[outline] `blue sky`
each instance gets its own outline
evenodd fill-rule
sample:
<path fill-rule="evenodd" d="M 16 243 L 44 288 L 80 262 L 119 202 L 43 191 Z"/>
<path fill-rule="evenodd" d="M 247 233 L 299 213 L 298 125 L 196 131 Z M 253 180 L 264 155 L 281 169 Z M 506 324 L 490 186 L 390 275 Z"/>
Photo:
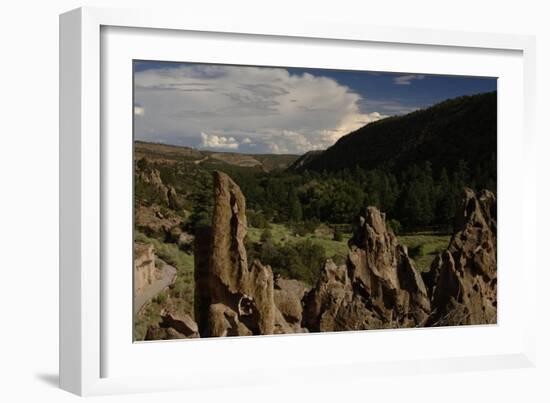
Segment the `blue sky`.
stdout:
<path fill-rule="evenodd" d="M 368 123 L 388 116 L 405 114 L 454 97 L 497 90 L 497 79 L 490 78 L 399 73 L 345 71 L 314 69 L 218 65 L 141 61 L 134 63 L 134 111 L 136 139 L 222 151 L 253 153 L 284 153 L 301 154 L 310 150 L 327 148 L 344 135 Z"/>

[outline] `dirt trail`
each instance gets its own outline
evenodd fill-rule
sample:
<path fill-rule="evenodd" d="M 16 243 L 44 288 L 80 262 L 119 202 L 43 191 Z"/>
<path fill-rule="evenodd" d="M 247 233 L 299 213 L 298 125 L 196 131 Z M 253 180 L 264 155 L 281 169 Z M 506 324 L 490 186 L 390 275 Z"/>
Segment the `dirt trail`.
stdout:
<path fill-rule="evenodd" d="M 161 271 L 161 276 L 159 279 L 155 279 L 152 283 L 146 286 L 142 293 L 134 297 L 134 314 L 138 313 L 142 307 L 159 293 L 175 281 L 177 271 L 176 268 L 162 261 L 164 265 Z M 160 260 L 158 256 L 156 260 Z"/>

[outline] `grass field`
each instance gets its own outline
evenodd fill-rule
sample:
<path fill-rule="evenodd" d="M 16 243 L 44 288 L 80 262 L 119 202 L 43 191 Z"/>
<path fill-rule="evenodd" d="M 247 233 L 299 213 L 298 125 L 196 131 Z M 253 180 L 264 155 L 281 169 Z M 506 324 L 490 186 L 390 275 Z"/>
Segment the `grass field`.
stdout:
<path fill-rule="evenodd" d="M 448 246 L 451 236 L 450 234 L 428 233 L 421 233 L 405 234 L 398 236 L 399 241 L 407 247 L 410 255 L 415 262 L 418 270 L 422 272 L 430 270 L 430 266 L 435 257 L 444 250 Z"/>
<path fill-rule="evenodd" d="M 428 271 L 433 260 L 436 256 L 447 247 L 450 239 L 450 234 L 428 233 L 421 232 L 419 233 L 406 234 L 398 236 L 399 241 L 408 247 L 409 255 L 413 258 L 419 271 Z M 282 224 L 270 224 L 270 229 L 274 242 L 282 244 L 289 242 L 293 243 L 308 239 L 324 248 L 327 257 L 331 257 L 335 255 L 347 256 L 348 250 L 347 240 L 352 236 L 348 233 L 344 233 L 341 241 L 335 241 L 329 236 L 317 236 L 313 234 L 308 234 L 304 236 L 299 236 L 295 234 L 286 226 Z M 258 242 L 264 229 L 248 228 L 247 236 L 254 242 Z"/>
<path fill-rule="evenodd" d="M 347 233 L 342 234 L 342 241 L 334 241 L 330 235 L 324 236 L 311 234 L 311 233 L 304 236 L 300 236 L 294 233 L 286 226 L 282 224 L 270 224 L 270 230 L 274 243 L 284 244 L 288 242 L 293 243 L 306 240 L 310 240 L 314 243 L 323 247 L 327 257 L 331 257 L 335 255 L 347 256 L 348 250 L 347 241 L 352 235 Z M 258 242 L 264 229 L 253 228 L 249 227 L 248 229 L 247 236 L 251 241 Z"/>

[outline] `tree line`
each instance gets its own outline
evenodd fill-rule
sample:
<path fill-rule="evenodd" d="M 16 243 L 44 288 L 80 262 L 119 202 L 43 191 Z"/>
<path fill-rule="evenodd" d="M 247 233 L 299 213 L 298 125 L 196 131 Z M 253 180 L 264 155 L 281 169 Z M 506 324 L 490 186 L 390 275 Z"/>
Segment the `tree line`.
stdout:
<path fill-rule="evenodd" d="M 479 190 L 483 188 L 496 192 L 496 157 L 493 153 L 490 159 L 473 166 L 461 159 L 450 172 L 444 167 L 437 172 L 433 169 L 430 162 L 426 161 L 419 165 L 414 164 L 399 172 L 383 168 L 365 170 L 357 166 L 353 170 L 345 169 L 334 173 L 305 171 L 299 174 L 287 171 L 268 174 L 237 171 L 233 173 L 233 178 L 242 189 L 247 201 L 247 208 L 253 211 L 253 221 L 284 223 L 315 221 L 333 224 L 351 223 L 362 208 L 368 205 L 375 206 L 385 213 L 395 226 L 408 231 L 426 229 L 451 230 L 455 214 L 462 197 L 463 188 L 467 186 Z"/>

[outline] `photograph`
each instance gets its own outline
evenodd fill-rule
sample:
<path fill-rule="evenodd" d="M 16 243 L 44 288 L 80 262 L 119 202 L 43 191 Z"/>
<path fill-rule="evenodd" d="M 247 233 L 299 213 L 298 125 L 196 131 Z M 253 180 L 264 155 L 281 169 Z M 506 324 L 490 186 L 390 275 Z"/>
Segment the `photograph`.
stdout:
<path fill-rule="evenodd" d="M 133 342 L 235 336 L 250 336 L 497 324 L 497 78 L 403 72 L 343 70 L 295 67 L 210 64 L 133 59 L 133 268 L 133 322 Z"/>

